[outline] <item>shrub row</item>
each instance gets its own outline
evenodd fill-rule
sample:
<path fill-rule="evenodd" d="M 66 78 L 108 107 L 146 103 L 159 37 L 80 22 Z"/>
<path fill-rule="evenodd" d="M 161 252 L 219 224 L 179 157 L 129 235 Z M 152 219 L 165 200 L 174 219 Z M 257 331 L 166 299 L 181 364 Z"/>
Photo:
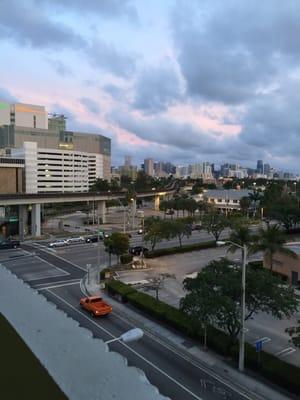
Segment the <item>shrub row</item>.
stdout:
<path fill-rule="evenodd" d="M 162 256 L 175 254 L 182 253 L 199 250 L 205 249 L 212 248 L 216 247 L 216 242 L 214 241 L 206 241 L 208 242 L 203 242 L 194 244 L 179 246 L 170 248 L 158 249 L 151 251 L 147 252 L 145 255 L 146 258 L 153 258 Z"/>
<path fill-rule="evenodd" d="M 119 295 L 124 302 L 127 301 L 150 316 L 155 318 L 165 323 L 192 338 L 203 341 L 203 331 L 195 321 L 178 309 L 167 304 L 161 301 L 157 301 L 151 296 L 145 293 L 139 292 L 132 287 L 125 284 L 119 281 L 108 281 L 106 284 L 107 292 L 113 295 Z M 266 378 L 283 387 L 287 390 L 296 394 L 300 394 L 300 369 L 279 359 L 272 355 L 262 351 L 260 354 L 260 362 L 254 347 L 246 343 L 245 348 L 245 354 L 246 366 L 258 372 Z M 224 332 L 210 325 L 207 330 L 207 343 L 209 347 L 218 353 L 231 358 L 237 362 L 238 357 L 238 344 L 233 342 L 231 338 Z"/>

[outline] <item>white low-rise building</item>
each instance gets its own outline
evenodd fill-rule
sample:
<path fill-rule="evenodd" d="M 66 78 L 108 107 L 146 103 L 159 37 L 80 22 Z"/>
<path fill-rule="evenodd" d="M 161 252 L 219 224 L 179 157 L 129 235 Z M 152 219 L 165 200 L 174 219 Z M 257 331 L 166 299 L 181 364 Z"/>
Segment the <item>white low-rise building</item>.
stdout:
<path fill-rule="evenodd" d="M 19 149 L 12 149 L 12 154 L 23 157 L 25 161 L 25 171 L 26 193 L 57 192 L 86 192 L 98 177 L 103 177 L 103 155 L 98 153 L 91 153 L 69 150 L 39 148 L 36 142 L 24 142 L 23 147 Z"/>

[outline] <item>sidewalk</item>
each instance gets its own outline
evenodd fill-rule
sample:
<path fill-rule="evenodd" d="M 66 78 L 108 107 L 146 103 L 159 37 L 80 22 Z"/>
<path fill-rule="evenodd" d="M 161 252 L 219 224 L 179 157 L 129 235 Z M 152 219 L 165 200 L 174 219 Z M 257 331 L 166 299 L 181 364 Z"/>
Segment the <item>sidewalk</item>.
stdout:
<path fill-rule="evenodd" d="M 192 362 L 209 370 L 209 372 L 231 383 L 242 391 L 248 394 L 252 400 L 254 392 L 257 399 L 272 400 L 287 400 L 292 398 L 278 392 L 276 387 L 268 386 L 262 382 L 257 380 L 253 377 L 242 373 L 225 363 L 221 357 L 209 351 L 203 351 L 197 342 L 184 336 L 179 333 L 178 334 L 162 326 L 157 322 L 147 318 L 138 311 L 135 311 L 132 306 L 121 303 L 106 294 L 105 291 L 100 290 L 97 281 L 98 276 L 97 271 L 91 271 L 89 284 L 85 276 L 81 283 L 81 289 L 87 295 L 101 295 L 101 297 L 106 298 L 116 311 L 129 323 L 144 330 L 149 335 L 155 336 L 155 338 L 166 346 L 175 350 L 184 357 L 188 357 Z M 246 391 L 250 391 L 249 395 Z M 296 395 L 293 397 L 296 399 Z"/>

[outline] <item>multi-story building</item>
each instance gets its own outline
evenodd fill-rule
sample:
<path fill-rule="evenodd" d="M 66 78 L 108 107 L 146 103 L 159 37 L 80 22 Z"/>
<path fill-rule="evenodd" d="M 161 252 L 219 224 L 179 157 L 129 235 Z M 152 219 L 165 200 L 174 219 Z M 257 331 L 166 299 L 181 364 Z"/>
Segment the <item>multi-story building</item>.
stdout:
<path fill-rule="evenodd" d="M 109 138 L 101 135 L 70 131 L 66 130 L 66 118 L 62 115 L 48 115 L 44 107 L 24 104 L 16 104 L 0 103 L 0 148 L 11 149 L 11 153 L 19 157 L 23 157 L 25 161 L 25 178 L 26 192 L 36 193 L 41 192 L 87 191 L 96 178 L 110 179 L 111 142 Z"/>
<path fill-rule="evenodd" d="M 263 160 L 257 160 L 257 173 L 259 174 L 263 174 L 264 171 L 262 170 L 264 169 Z"/>
<path fill-rule="evenodd" d="M 154 175 L 154 163 L 153 159 L 149 158 L 144 160 L 144 170 L 147 175 L 152 176 Z"/>

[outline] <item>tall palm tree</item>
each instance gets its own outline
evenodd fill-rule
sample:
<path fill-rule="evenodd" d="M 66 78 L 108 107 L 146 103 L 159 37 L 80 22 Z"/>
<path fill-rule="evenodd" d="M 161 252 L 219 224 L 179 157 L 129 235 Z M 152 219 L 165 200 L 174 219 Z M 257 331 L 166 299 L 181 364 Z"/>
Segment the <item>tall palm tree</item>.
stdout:
<path fill-rule="evenodd" d="M 244 246 L 245 244 L 250 251 L 254 238 L 254 237 L 249 228 L 248 224 L 242 223 L 244 224 L 235 224 L 232 229 L 232 231 L 229 237 L 229 241 L 230 241 L 239 245 L 240 246 Z M 241 248 L 233 244 L 231 244 L 228 249 L 227 251 L 233 253 L 240 249 Z M 244 252 L 242 248 L 242 259 L 244 255 Z"/>
<path fill-rule="evenodd" d="M 273 270 L 274 258 L 275 253 L 285 254 L 293 258 L 297 258 L 296 253 L 289 249 L 285 245 L 285 236 L 283 231 L 278 224 L 274 225 L 269 225 L 265 228 L 260 228 L 257 235 L 255 243 L 251 247 L 252 252 L 262 251 L 269 262 L 270 267 L 271 271 Z"/>
<path fill-rule="evenodd" d="M 262 196 L 260 192 L 256 190 L 253 190 L 255 191 L 249 193 L 248 196 L 251 202 L 253 203 L 254 207 L 254 216 L 256 217 L 257 208 L 259 207 L 260 203 L 262 200 Z"/>

